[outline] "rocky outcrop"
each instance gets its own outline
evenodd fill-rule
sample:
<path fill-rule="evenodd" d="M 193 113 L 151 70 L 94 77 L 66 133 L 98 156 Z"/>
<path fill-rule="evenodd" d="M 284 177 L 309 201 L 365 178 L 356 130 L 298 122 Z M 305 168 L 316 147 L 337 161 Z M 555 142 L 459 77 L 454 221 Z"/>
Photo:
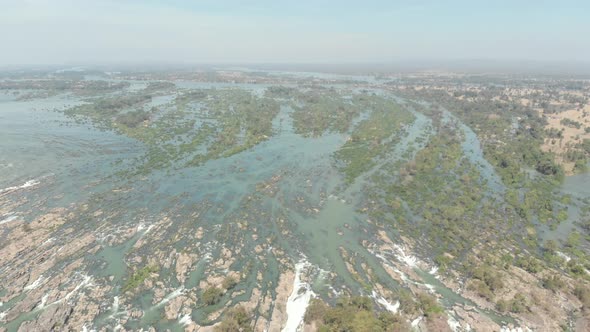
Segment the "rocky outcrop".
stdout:
<path fill-rule="evenodd" d="M 27 321 L 20 325 L 18 332 L 33 332 L 63 330 L 74 310 L 72 306 L 65 304 L 55 305 L 51 306 L 43 311 L 35 321 Z"/>
<path fill-rule="evenodd" d="M 287 312 L 286 307 L 287 301 L 289 297 L 293 290 L 293 286 L 295 278 L 294 271 L 288 270 L 281 274 L 276 290 L 277 295 L 274 301 L 274 305 L 271 316 L 268 331 L 280 331 L 284 325 L 287 320 Z"/>
<path fill-rule="evenodd" d="M 188 269 L 192 266 L 194 260 L 192 256 L 192 255 L 182 252 L 178 254 L 178 256 L 175 267 L 177 278 L 181 283 L 184 283 Z"/>
<path fill-rule="evenodd" d="M 165 315 L 166 319 L 170 320 L 174 320 L 178 318 L 180 311 L 184 301 L 185 301 L 185 297 L 181 296 L 180 296 L 170 300 L 166 305 L 165 308 Z"/>

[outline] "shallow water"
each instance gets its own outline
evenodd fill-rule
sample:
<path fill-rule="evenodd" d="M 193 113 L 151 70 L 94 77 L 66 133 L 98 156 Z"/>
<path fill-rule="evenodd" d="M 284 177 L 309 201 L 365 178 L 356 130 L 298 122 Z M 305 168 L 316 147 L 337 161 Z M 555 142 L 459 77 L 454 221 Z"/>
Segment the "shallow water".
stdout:
<path fill-rule="evenodd" d="M 581 222 L 586 215 L 584 213 L 582 207 L 587 206 L 590 195 L 590 173 L 583 173 L 566 177 L 558 190 L 563 194 L 572 196 L 571 203 L 566 205 L 568 216 L 566 220 L 558 224 L 554 230 L 545 225 L 540 225 L 541 234 L 541 238 L 545 241 L 549 240 L 560 241 L 564 242 L 573 231 L 580 231 L 580 227 L 577 223 Z"/>

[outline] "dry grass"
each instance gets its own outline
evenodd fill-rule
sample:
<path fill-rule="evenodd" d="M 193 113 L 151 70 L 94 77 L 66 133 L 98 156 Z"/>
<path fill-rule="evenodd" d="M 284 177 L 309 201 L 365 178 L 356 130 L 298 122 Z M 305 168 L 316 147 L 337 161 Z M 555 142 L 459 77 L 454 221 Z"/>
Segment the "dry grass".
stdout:
<path fill-rule="evenodd" d="M 585 133 L 585 128 L 590 126 L 590 105 L 586 105 L 583 109 L 571 109 L 560 113 L 546 114 L 541 109 L 540 111 L 546 118 L 548 123 L 545 129 L 555 129 L 563 132 L 563 138 L 557 139 L 546 138 L 542 150 L 552 152 L 556 154 L 556 161 L 564 167 L 566 174 L 573 174 L 574 163 L 564 160 L 563 155 L 567 150 L 573 148 L 577 143 L 581 143 L 585 139 L 590 139 L 590 133 Z M 581 128 L 577 128 L 564 125 L 560 122 L 564 119 L 569 119 L 578 122 L 582 124 Z"/>

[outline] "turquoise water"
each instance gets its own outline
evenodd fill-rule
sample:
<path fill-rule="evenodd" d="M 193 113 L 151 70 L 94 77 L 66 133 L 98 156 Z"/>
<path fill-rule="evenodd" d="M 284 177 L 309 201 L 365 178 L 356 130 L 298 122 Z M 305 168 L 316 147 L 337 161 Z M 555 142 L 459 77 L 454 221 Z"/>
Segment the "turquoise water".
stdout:
<path fill-rule="evenodd" d="M 588 214 L 584 212 L 583 208 L 588 206 L 590 195 L 590 173 L 583 173 L 566 177 L 559 190 L 560 193 L 571 197 L 571 203 L 566 204 L 568 216 L 566 220 L 558 224 L 554 230 L 545 225 L 540 225 L 541 237 L 544 241 L 551 240 L 564 242 L 572 232 L 576 231 L 585 234 L 578 224 L 584 218 L 588 218 Z"/>
<path fill-rule="evenodd" d="M 45 208 L 60 207 L 88 197 L 92 194 L 84 187 L 113 175 L 116 170 L 115 161 L 130 158 L 141 152 L 141 146 L 126 138 L 110 132 L 104 132 L 66 120 L 60 113 L 53 111 L 76 104 L 77 101 L 63 95 L 48 99 L 19 102 L 5 95 L 0 96 L 0 140 L 1 144 L 0 163 L 0 188 L 4 188 L 21 185 L 31 180 L 39 182 L 38 186 L 44 188 L 42 195 L 35 198 L 45 200 Z"/>

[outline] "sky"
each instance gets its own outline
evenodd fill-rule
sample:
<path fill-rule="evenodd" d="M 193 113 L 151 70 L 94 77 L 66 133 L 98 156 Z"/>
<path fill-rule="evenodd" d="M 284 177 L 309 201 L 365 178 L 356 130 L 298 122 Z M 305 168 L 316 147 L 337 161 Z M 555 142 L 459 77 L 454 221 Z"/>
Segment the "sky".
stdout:
<path fill-rule="evenodd" d="M 590 1 L 496 0 L 380 0 L 376 1 L 278 0 L 245 1 L 233 0 L 175 0 L 171 1 L 135 0 L 0 0 L 0 65 L 43 64 L 129 64 L 138 63 L 187 64 L 210 63 L 389 63 L 399 61 L 462 60 L 475 59 L 509 61 L 515 60 L 565 62 L 590 62 Z"/>

